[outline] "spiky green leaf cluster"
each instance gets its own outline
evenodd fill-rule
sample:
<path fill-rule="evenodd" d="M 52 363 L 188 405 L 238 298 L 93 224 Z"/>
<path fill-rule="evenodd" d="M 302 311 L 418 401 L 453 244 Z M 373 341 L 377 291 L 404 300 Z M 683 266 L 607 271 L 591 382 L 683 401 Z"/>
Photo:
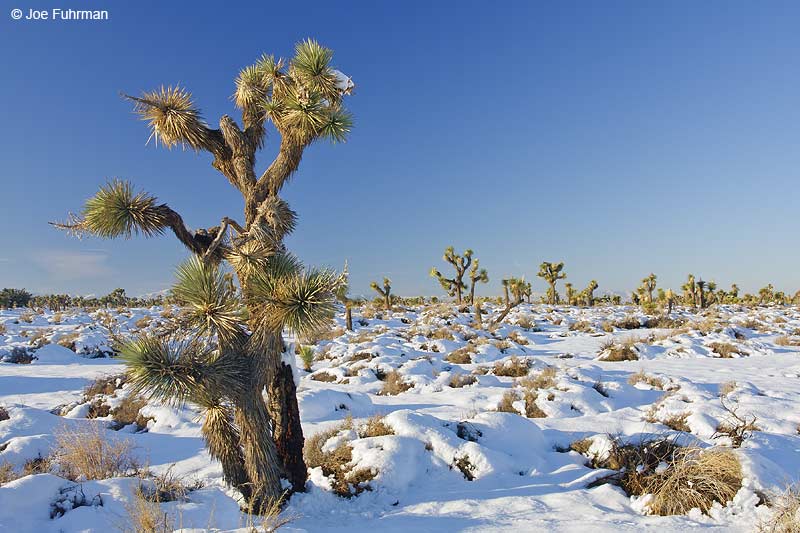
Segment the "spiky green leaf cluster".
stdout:
<path fill-rule="evenodd" d="M 218 335 L 223 339 L 229 339 L 241 332 L 243 319 L 243 309 L 234 289 L 226 280 L 223 272 L 217 264 L 205 261 L 194 255 L 178 267 L 176 274 L 177 280 L 172 290 L 175 297 L 187 306 L 192 324 L 199 329 L 201 333 Z"/>
<path fill-rule="evenodd" d="M 196 150 L 208 146 L 210 133 L 203 119 L 199 109 L 195 106 L 190 92 L 178 86 L 161 86 L 158 90 L 143 93 L 140 97 L 126 96 L 129 100 L 133 101 L 135 105 L 134 109 L 149 126 L 151 130 L 151 138 L 169 148 L 178 145 L 188 146 Z"/>
<path fill-rule="evenodd" d="M 134 234 L 140 233 L 148 237 L 162 233 L 166 225 L 166 221 L 156 204 L 156 198 L 144 192 L 135 193 L 133 187 L 129 182 L 118 180 L 113 180 L 100 188 L 94 196 L 86 201 L 80 218 L 76 225 L 78 231 L 83 231 L 104 238 L 124 237 L 129 238 Z"/>

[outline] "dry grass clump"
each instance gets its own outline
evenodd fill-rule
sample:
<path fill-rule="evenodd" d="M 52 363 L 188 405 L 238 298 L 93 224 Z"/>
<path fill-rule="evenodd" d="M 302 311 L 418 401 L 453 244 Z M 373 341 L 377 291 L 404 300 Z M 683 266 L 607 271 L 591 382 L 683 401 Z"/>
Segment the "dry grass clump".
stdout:
<path fill-rule="evenodd" d="M 148 316 L 144 316 L 135 321 L 134 326 L 138 329 L 143 329 L 147 328 L 150 324 L 152 320 L 152 317 Z"/>
<path fill-rule="evenodd" d="M 519 345 L 527 345 L 531 342 L 517 330 L 515 330 L 507 335 L 506 340 L 514 342 Z"/>
<path fill-rule="evenodd" d="M 508 413 L 519 414 L 519 412 L 514 408 L 513 403 L 519 399 L 518 394 L 515 390 L 510 390 L 505 392 L 497 406 L 495 410 L 498 412 L 504 412 Z"/>
<path fill-rule="evenodd" d="M 788 346 L 795 347 L 800 346 L 800 337 L 794 336 L 783 335 L 775 338 L 775 344 L 781 346 Z"/>
<path fill-rule="evenodd" d="M 537 405 L 536 401 L 538 397 L 538 393 L 532 390 L 529 390 L 524 393 L 523 397 L 525 405 L 525 416 L 529 418 L 546 418 L 547 414 Z"/>
<path fill-rule="evenodd" d="M 638 329 L 642 327 L 641 321 L 637 317 L 629 315 L 621 319 L 615 321 L 611 323 L 611 326 L 620 329 L 630 330 L 633 329 Z"/>
<path fill-rule="evenodd" d="M 74 352 L 76 351 L 76 342 L 80 335 L 78 332 L 74 332 L 60 336 L 55 343 L 70 350 Z"/>
<path fill-rule="evenodd" d="M 587 457 L 593 442 L 592 438 L 585 438 L 574 441 L 569 445 L 569 449 Z"/>
<path fill-rule="evenodd" d="M 800 486 L 794 485 L 786 488 L 783 492 L 770 496 L 769 502 L 772 512 L 769 519 L 760 523 L 758 527 L 759 533 L 800 533 Z"/>
<path fill-rule="evenodd" d="M 345 334 L 346 330 L 341 327 L 333 327 L 333 325 L 328 325 L 305 334 L 302 336 L 301 341 L 305 344 L 314 345 L 323 341 L 327 341 L 335 339 Z"/>
<path fill-rule="evenodd" d="M 555 378 L 557 371 L 555 367 L 547 367 L 537 374 L 537 375 L 525 377 L 517 381 L 517 385 L 518 385 L 527 390 L 537 390 L 555 387 L 556 383 Z"/>
<path fill-rule="evenodd" d="M 342 497 L 348 498 L 361 493 L 366 490 L 371 490 L 369 483 L 378 473 L 366 468 L 353 469 L 352 458 L 352 446 L 344 441 L 332 450 L 323 451 L 324 444 L 341 431 L 352 429 L 352 420 L 348 419 L 338 426 L 326 431 L 314 435 L 306 440 L 304 448 L 304 458 L 309 468 L 320 467 L 324 475 L 330 479 L 333 492 Z"/>
<path fill-rule="evenodd" d="M 6 408 L 2 406 L 0 406 L 0 421 L 10 420 L 10 416 Z"/>
<path fill-rule="evenodd" d="M 101 399 L 96 399 L 91 402 L 85 418 L 92 419 L 101 418 L 105 417 L 109 415 L 111 410 L 110 406 L 104 401 Z"/>
<path fill-rule="evenodd" d="M 679 413 L 668 416 L 659 422 L 673 430 L 678 431 L 689 433 L 692 432 L 687 422 L 689 413 Z"/>
<path fill-rule="evenodd" d="M 33 458 L 28 460 L 24 463 L 22 471 L 22 476 L 32 475 L 50 472 L 52 469 L 53 461 L 51 456 L 43 456 L 40 454 Z"/>
<path fill-rule="evenodd" d="M 125 397 L 116 408 L 112 409 L 110 413 L 115 423 L 115 428 L 120 429 L 131 424 L 136 424 L 138 432 L 144 430 L 150 420 L 154 420 L 154 418 L 141 415 L 140 411 L 147 403 L 145 398 L 132 394 Z"/>
<path fill-rule="evenodd" d="M 152 501 L 142 487 L 138 487 L 134 492 L 132 501 L 125 504 L 125 509 L 128 516 L 128 523 L 118 528 L 124 533 L 171 533 L 180 527 L 176 523 L 176 517 L 172 514 L 162 511 L 158 501 Z"/>
<path fill-rule="evenodd" d="M 490 342 L 502 353 L 506 353 L 512 346 L 511 342 L 505 339 L 497 339 Z"/>
<path fill-rule="evenodd" d="M 574 322 L 569 325 L 569 331 L 575 331 L 587 333 L 593 333 L 594 329 L 592 325 L 589 321 L 583 320 L 578 321 Z"/>
<path fill-rule="evenodd" d="M 29 339 L 29 344 L 32 348 L 37 349 L 51 343 L 48 337 L 52 334 L 52 330 L 41 329 L 33 333 L 33 334 Z"/>
<path fill-rule="evenodd" d="M 13 465 L 10 462 L 6 461 L 1 463 L 0 464 L 0 486 L 20 478 L 21 477 L 19 473 L 15 470 Z"/>
<path fill-rule="evenodd" d="M 475 346 L 472 344 L 467 344 L 467 345 L 452 351 L 445 358 L 445 360 L 451 363 L 458 364 L 471 364 L 472 362 L 471 356 L 475 351 Z"/>
<path fill-rule="evenodd" d="M 628 383 L 635 386 L 637 384 L 642 383 L 646 384 L 650 386 L 654 389 L 660 390 L 664 390 L 665 384 L 664 380 L 660 378 L 653 376 L 649 375 L 642 370 L 639 371 L 639 372 L 630 376 L 628 380 Z"/>
<path fill-rule="evenodd" d="M 378 394 L 381 395 L 397 395 L 414 387 L 413 383 L 409 383 L 404 380 L 402 375 L 396 370 L 393 370 L 386 374 L 383 382 L 383 386 L 381 390 Z"/>
<path fill-rule="evenodd" d="M 493 372 L 495 376 L 518 377 L 527 376 L 529 369 L 529 365 L 528 361 L 519 358 L 513 355 L 509 360 L 496 362 L 493 368 Z"/>
<path fill-rule="evenodd" d="M 720 358 L 732 358 L 733 354 L 735 354 L 739 356 L 744 355 L 748 355 L 748 352 L 743 349 L 742 348 L 731 343 L 719 342 L 714 342 L 709 344 L 709 348 L 720 356 Z"/>
<path fill-rule="evenodd" d="M 463 454 L 465 455 L 454 458 L 454 461 L 450 468 L 454 468 L 458 469 L 462 474 L 466 480 L 471 481 L 475 480 L 475 473 L 476 467 L 470 460 L 469 456 L 467 454 Z"/>
<path fill-rule="evenodd" d="M 124 374 L 119 374 L 102 377 L 97 379 L 88 385 L 84 390 L 84 397 L 88 399 L 100 394 L 109 395 L 113 395 L 117 389 L 121 389 L 127 380 L 127 376 Z"/>
<path fill-rule="evenodd" d="M 446 327 L 440 327 L 430 332 L 427 336 L 429 339 L 440 340 L 455 340 L 454 334 L 450 328 Z"/>
<path fill-rule="evenodd" d="M 538 329 L 534 320 L 531 316 L 527 315 L 521 315 L 516 320 L 516 325 L 523 329 L 527 331 L 537 331 Z"/>
<path fill-rule="evenodd" d="M 4 335 L 7 333 L 7 329 L 4 323 L 0 323 L 0 335 Z"/>
<path fill-rule="evenodd" d="M 395 435 L 394 430 L 384 422 L 384 415 L 374 415 L 368 419 L 365 423 L 358 428 L 358 436 L 361 438 L 375 437 L 382 436 Z"/>
<path fill-rule="evenodd" d="M 635 345 L 637 341 L 631 338 L 620 342 L 610 340 L 602 345 L 599 353 L 598 360 L 605 361 L 614 362 L 638 360 Z"/>
<path fill-rule="evenodd" d="M 18 320 L 22 322 L 28 323 L 32 323 L 36 315 L 34 313 L 30 312 L 25 312 L 20 315 Z"/>
<path fill-rule="evenodd" d="M 140 469 L 140 465 L 133 455 L 133 444 L 129 440 L 113 438 L 108 438 L 105 431 L 95 424 L 79 429 L 71 429 L 63 428 L 55 432 L 56 442 L 56 449 L 52 456 L 53 461 L 57 466 L 61 476 L 73 481 L 81 479 L 86 480 L 104 479 L 137 473 Z"/>
<path fill-rule="evenodd" d="M 333 382 L 337 381 L 337 377 L 327 372 L 322 371 L 314 374 L 309 377 L 313 380 L 323 382 Z"/>
<path fill-rule="evenodd" d="M 454 388 L 461 388 L 465 386 L 474 384 L 478 380 L 474 375 L 466 374 L 454 374 L 450 379 L 448 383 L 449 387 Z"/>
<path fill-rule="evenodd" d="M 667 438 L 635 444 L 622 444 L 616 441 L 609 456 L 597 466 L 621 471 L 599 481 L 616 483 L 630 496 L 652 495 L 647 507 L 651 513 L 663 516 L 685 514 L 696 507 L 706 514 L 715 502 L 724 505 L 733 498 L 741 487 L 743 475 L 741 465 L 735 454 L 728 450 L 710 449 L 704 450 L 696 446 L 682 447 Z"/>

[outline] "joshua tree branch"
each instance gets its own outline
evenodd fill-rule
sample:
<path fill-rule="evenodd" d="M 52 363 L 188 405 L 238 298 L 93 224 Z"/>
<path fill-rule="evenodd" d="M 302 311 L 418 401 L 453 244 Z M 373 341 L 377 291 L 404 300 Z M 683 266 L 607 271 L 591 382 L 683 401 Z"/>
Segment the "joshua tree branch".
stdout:
<path fill-rule="evenodd" d="M 269 195 L 277 195 L 283 185 L 299 165 L 305 148 L 310 142 L 300 142 L 289 139 L 284 133 L 280 145 L 278 155 L 264 172 L 257 181 L 255 186 L 256 198 L 259 202 L 264 200 Z"/>

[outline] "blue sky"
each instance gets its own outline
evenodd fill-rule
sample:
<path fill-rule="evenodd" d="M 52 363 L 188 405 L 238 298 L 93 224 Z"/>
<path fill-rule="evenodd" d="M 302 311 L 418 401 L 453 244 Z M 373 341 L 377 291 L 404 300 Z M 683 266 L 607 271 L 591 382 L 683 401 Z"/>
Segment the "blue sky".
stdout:
<path fill-rule="evenodd" d="M 800 287 L 797 202 L 800 173 L 800 31 L 800 4 L 793 2 L 373 2 L 246 2 L 201 4 L 193 2 L 66 2 L 13 0 L 0 17 L 0 42 L 5 68 L 0 85 L 2 169 L 0 284 L 42 292 L 105 293 L 120 285 L 133 295 L 168 288 L 174 268 L 187 254 L 172 237 L 115 241 L 69 239 L 46 224 L 79 207 L 109 177 L 127 178 L 179 211 L 190 226 L 206 227 L 242 210 L 239 195 L 210 165 L 210 156 L 146 145 L 147 130 L 118 96 L 177 82 L 190 89 L 212 125 L 224 112 L 236 116 L 230 97 L 236 72 L 265 52 L 289 56 L 294 43 L 311 35 L 335 50 L 334 64 L 353 78 L 358 88 L 348 103 L 357 123 L 346 145 L 313 145 L 284 193 L 301 218 L 289 245 L 306 263 L 339 267 L 348 260 L 353 294 L 369 293 L 368 282 L 389 275 L 398 294 L 438 294 L 438 285 L 428 274 L 448 244 L 473 248 L 492 279 L 482 294 L 499 293 L 499 279 L 514 274 L 534 279 L 534 291 L 545 290 L 535 275 L 541 260 L 565 261 L 568 280 L 580 287 L 596 277 L 602 290 L 627 291 L 652 270 L 664 286 L 678 287 L 688 272 L 753 291 L 767 282 L 792 293 Z M 108 8 L 109 22 L 12 21 L 12 8 Z M 276 142 L 270 138 L 259 162 L 266 166 Z"/>

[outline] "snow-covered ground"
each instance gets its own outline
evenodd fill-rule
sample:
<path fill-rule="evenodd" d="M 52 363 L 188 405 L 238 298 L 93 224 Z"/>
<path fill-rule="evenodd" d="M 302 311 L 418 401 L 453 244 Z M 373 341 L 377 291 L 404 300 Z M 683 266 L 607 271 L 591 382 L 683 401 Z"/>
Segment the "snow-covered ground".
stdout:
<path fill-rule="evenodd" d="M 795 308 L 746 309 L 727 305 L 698 314 L 678 309 L 671 317 L 685 323 L 673 329 L 620 329 L 613 322 L 647 319 L 634 307 L 579 308 L 520 305 L 493 332 L 473 327 L 472 316 L 441 305 L 392 312 L 353 310 L 356 332 L 344 332 L 342 315 L 336 317 L 338 329 L 317 344 L 311 373 L 300 369 L 299 399 L 306 438 L 333 429 L 322 451 L 347 443 L 352 447 L 352 468 L 370 471 L 369 489 L 347 499 L 337 495 L 320 467 L 311 469 L 308 492 L 294 495 L 283 514 L 293 519 L 284 531 L 660 531 L 751 531 L 770 514 L 762 497 L 797 481 L 800 473 L 800 311 Z M 112 415 L 91 406 L 118 407 L 128 393 L 127 387 L 86 398 L 83 390 L 98 378 L 123 373 L 124 364 L 109 355 L 110 336 L 127 334 L 165 322 L 160 308 L 25 316 L 25 309 L 0 312 L 0 402 L 10 418 L 0 421 L 0 463 L 20 472 L 29 461 L 52 453 L 58 432 L 95 424 L 112 439 L 128 439 L 138 460 L 156 474 L 170 473 L 196 486 L 185 498 L 160 504 L 180 528 L 231 530 L 249 525 L 232 494 L 221 482 L 221 469 L 205 452 L 196 410 L 150 404 L 140 410 L 147 428 L 115 425 Z M 613 484 L 588 485 L 610 471 L 587 466 L 591 454 L 602 455 L 613 437 L 631 440 L 672 434 L 682 444 L 730 446 L 729 438 L 715 436 L 718 424 L 731 422 L 731 410 L 758 426 L 739 448 L 731 448 L 743 464 L 743 485 L 731 503 L 678 516 L 647 515 L 646 499 L 630 497 Z M 136 489 L 142 481 L 129 477 L 73 482 L 49 472 L 21 477 L 0 486 L 0 532 L 125 531 Z M 628 345 L 636 360 L 604 361 L 611 340 Z M 389 434 L 359 437 L 362 423 L 379 414 Z M 591 445 L 585 456 L 568 449 L 571 443 L 589 438 Z M 380 393 L 398 377 L 403 393 Z M 506 375 L 526 364 L 528 377 Z M 497 412 L 504 400 L 508 412 Z"/>

